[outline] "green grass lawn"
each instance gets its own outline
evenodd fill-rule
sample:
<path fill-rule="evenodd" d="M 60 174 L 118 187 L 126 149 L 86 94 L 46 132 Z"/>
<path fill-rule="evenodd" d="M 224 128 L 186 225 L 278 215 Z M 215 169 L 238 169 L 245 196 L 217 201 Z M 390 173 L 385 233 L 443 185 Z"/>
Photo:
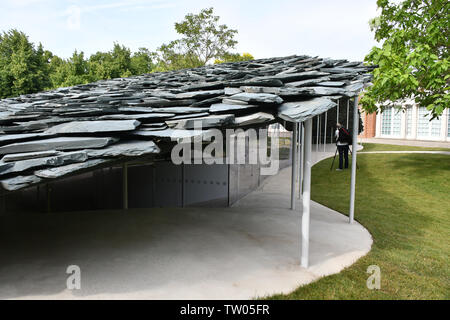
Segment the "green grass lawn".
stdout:
<path fill-rule="evenodd" d="M 409 146 L 393 145 L 385 144 L 367 143 L 363 143 L 361 144 L 365 147 L 362 151 L 413 151 L 450 151 L 450 148 L 436 148 Z"/>
<path fill-rule="evenodd" d="M 430 154 L 362 154 L 358 158 L 360 169 L 357 174 L 356 220 L 366 227 L 373 236 L 374 241 L 371 251 L 353 265 L 338 274 L 322 278 L 315 282 L 299 288 L 290 294 L 269 297 L 275 299 L 450 299 L 450 270 L 449 266 L 450 242 L 450 157 L 445 155 Z M 312 170 L 312 199 L 342 213 L 347 213 L 349 208 L 350 171 L 330 171 L 331 159 L 327 159 L 314 166 Z M 366 286 L 366 281 L 369 275 L 366 271 L 369 265 L 378 265 L 381 270 L 381 290 L 369 290 Z"/>

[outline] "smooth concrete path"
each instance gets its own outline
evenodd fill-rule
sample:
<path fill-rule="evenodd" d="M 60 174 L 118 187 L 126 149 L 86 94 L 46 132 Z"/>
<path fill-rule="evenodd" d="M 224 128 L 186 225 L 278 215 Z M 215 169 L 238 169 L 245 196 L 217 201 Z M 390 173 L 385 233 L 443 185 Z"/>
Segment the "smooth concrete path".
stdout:
<path fill-rule="evenodd" d="M 399 145 L 410 146 L 423 147 L 444 148 L 450 148 L 450 141 L 439 141 L 417 140 L 399 139 L 377 138 L 358 138 L 359 143 L 373 143 L 384 144 Z"/>
<path fill-rule="evenodd" d="M 310 242 L 310 267 L 306 270 L 299 265 L 300 249 L 301 211 L 290 211 L 290 167 L 264 181 L 260 188 L 246 196 L 231 208 L 212 208 L 137 209 L 125 212 L 111 211 L 44 214 L 12 215 L 0 217 L 0 298 L 5 299 L 246 299 L 265 296 L 277 293 L 288 293 L 299 286 L 313 281 L 323 276 L 335 273 L 352 264 L 370 250 L 372 242 L 369 232 L 358 223 L 350 225 L 347 217 L 316 203 L 312 203 Z M 81 290 L 66 290 L 66 270 L 69 265 L 78 265 L 81 269 Z M 334 148 L 330 145 L 330 151 L 315 155 L 315 161 L 334 154 Z M 302 208 L 298 199 L 297 208 Z"/>

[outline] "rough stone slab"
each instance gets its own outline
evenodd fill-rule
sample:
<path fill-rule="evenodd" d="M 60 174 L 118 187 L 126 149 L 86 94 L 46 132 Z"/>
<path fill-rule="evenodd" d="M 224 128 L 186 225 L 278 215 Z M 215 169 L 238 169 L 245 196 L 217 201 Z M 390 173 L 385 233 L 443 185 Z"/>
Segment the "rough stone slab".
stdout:
<path fill-rule="evenodd" d="M 64 164 L 78 162 L 83 162 L 87 160 L 87 152 L 72 152 L 59 154 L 55 156 L 40 158 L 30 159 L 18 161 L 14 162 L 12 167 L 6 169 L 0 170 L 0 175 L 4 175 L 6 174 L 25 171 L 34 168 L 49 166 L 60 166 Z"/>
<path fill-rule="evenodd" d="M 207 130 L 191 130 L 177 129 L 173 129 L 169 128 L 164 130 L 154 131 L 150 131 L 138 130 L 133 132 L 132 135 L 140 136 L 144 137 L 163 138 L 169 138 L 173 140 L 188 138 L 198 137 L 203 136 L 207 136 L 211 134 L 211 131 Z"/>
<path fill-rule="evenodd" d="M 345 85 L 345 82 L 339 81 L 326 81 L 318 83 L 319 86 L 334 87 L 341 87 Z"/>
<path fill-rule="evenodd" d="M 278 107 L 278 117 L 284 120 L 294 122 L 302 122 L 319 114 L 323 113 L 332 108 L 336 106 L 337 104 L 330 100 L 326 98 L 313 98 L 315 99 L 305 101 L 297 102 L 290 102 L 284 103 Z"/>
<path fill-rule="evenodd" d="M 24 133 L 22 134 L 10 134 L 0 135 L 0 144 L 5 144 L 10 143 L 16 141 L 28 140 L 37 138 L 50 137 L 54 136 L 54 134 L 44 133 Z"/>
<path fill-rule="evenodd" d="M 264 123 L 273 121 L 276 118 L 271 114 L 263 112 L 259 112 L 257 113 L 240 117 L 236 117 L 234 122 L 236 125 L 243 126 Z"/>
<path fill-rule="evenodd" d="M 278 96 L 273 94 L 263 93 L 248 93 L 245 92 L 230 96 L 229 100 L 240 101 L 242 101 L 248 103 L 253 103 L 276 104 L 280 104 L 284 101 Z"/>
<path fill-rule="evenodd" d="M 179 114 L 186 114 L 199 113 L 206 112 L 210 109 L 209 108 L 203 107 L 164 107 L 162 108 L 157 108 L 158 112 L 166 113 Z"/>
<path fill-rule="evenodd" d="M 0 147 L 0 154 L 8 154 L 30 152 L 53 150 L 72 150 L 92 148 L 101 148 L 118 140 L 108 137 L 58 137 L 49 139 L 37 140 L 11 144 Z"/>
<path fill-rule="evenodd" d="M 242 90 L 238 88 L 228 88 L 228 87 L 224 89 L 224 94 L 227 95 L 232 95 L 237 94 L 242 92 Z"/>
<path fill-rule="evenodd" d="M 3 188 L 9 191 L 13 191 L 18 190 L 24 188 L 33 184 L 39 183 L 42 179 L 34 175 L 26 176 L 20 176 L 20 175 L 15 177 L 6 179 L 0 180 L 0 182 Z"/>
<path fill-rule="evenodd" d="M 122 119 L 123 121 L 128 120 L 126 121 L 140 120 L 136 122 L 142 121 L 150 119 L 161 119 L 173 117 L 176 114 L 172 113 L 158 113 L 154 113 L 132 114 L 118 114 L 102 116 L 98 119 L 105 120 L 117 120 Z M 132 129 L 130 130 L 134 130 L 137 126 Z"/>
<path fill-rule="evenodd" d="M 80 163 L 70 164 L 58 167 L 40 170 L 34 172 L 35 176 L 42 178 L 51 179 L 57 178 L 73 173 L 86 169 L 94 167 L 107 162 L 110 160 L 102 159 L 93 159 Z"/>
<path fill-rule="evenodd" d="M 348 96 L 349 92 L 343 88 L 329 87 L 324 87 L 318 86 L 316 87 L 304 87 L 303 89 L 311 90 L 314 94 L 314 95 L 321 96 L 339 95 Z"/>
<path fill-rule="evenodd" d="M 47 150 L 49 151 L 33 152 L 23 153 L 9 154 L 4 156 L 1 161 L 6 162 L 16 161 L 25 160 L 29 159 L 40 158 L 57 155 L 59 151 L 53 150 Z"/>
<path fill-rule="evenodd" d="M 161 151 L 153 141 L 143 141 L 137 140 L 135 141 L 126 141 L 117 143 L 106 147 L 101 149 L 93 149 L 85 150 L 89 158 L 111 157 L 124 156 L 134 157 L 135 156 L 141 156 L 147 154 L 156 154 Z"/>
<path fill-rule="evenodd" d="M 112 132 L 131 131 L 136 129 L 140 124 L 140 122 L 136 120 L 107 120 L 105 121 L 75 121 L 67 123 L 60 124 L 52 127 L 47 130 L 48 133 L 58 134 L 73 133 L 89 133 L 108 132 Z"/>
<path fill-rule="evenodd" d="M 174 97 L 177 99 L 191 99 L 210 98 L 216 96 L 222 95 L 224 94 L 224 90 L 220 89 L 222 90 L 218 90 L 198 91 L 192 91 L 178 94 Z"/>
<path fill-rule="evenodd" d="M 230 114 L 226 114 L 224 115 L 214 115 L 203 117 L 191 119 L 185 119 L 177 121 L 166 121 L 167 125 L 172 128 L 173 126 L 177 129 L 194 129 L 200 123 L 202 128 L 206 128 L 221 127 L 228 124 L 232 124 L 234 121 L 234 115 Z"/>
<path fill-rule="evenodd" d="M 202 113 L 184 114 L 177 115 L 173 117 L 167 120 L 170 121 L 174 120 L 183 119 L 196 118 L 209 116 L 209 113 L 207 112 L 200 112 Z"/>
<path fill-rule="evenodd" d="M 221 103 L 217 104 L 212 104 L 209 110 L 210 113 L 219 113 L 236 111 L 240 111 L 250 109 L 256 108 L 260 107 L 257 105 L 253 105 L 245 104 L 241 105 L 237 104 L 231 104 Z"/>

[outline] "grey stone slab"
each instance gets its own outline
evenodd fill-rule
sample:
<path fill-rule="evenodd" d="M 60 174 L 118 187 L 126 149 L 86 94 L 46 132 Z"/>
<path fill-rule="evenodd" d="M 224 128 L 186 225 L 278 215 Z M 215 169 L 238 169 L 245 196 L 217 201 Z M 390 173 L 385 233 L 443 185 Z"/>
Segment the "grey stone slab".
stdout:
<path fill-rule="evenodd" d="M 33 139 L 46 137 L 50 137 L 54 136 L 54 134 L 44 133 L 24 133 L 22 134 L 8 134 L 0 135 L 0 144 L 5 144 L 17 141 L 20 141 Z"/>
<path fill-rule="evenodd" d="M 134 141 L 131 141 L 126 141 L 117 143 L 106 147 L 101 149 L 91 149 L 85 150 L 89 158 L 113 157 L 122 156 L 126 156 L 131 157 L 140 156 L 148 154 L 156 154 L 161 151 L 153 141 L 142 141 L 138 140 Z"/>
<path fill-rule="evenodd" d="M 280 80 L 284 83 L 303 80 L 307 79 L 323 77 L 323 76 L 327 76 L 330 74 L 326 72 L 314 71 L 305 71 L 307 72 L 303 72 L 291 74 L 281 74 L 274 76 L 274 79 L 276 79 Z"/>
<path fill-rule="evenodd" d="M 318 86 L 316 87 L 305 87 L 302 89 L 307 89 L 312 91 L 315 95 L 320 96 L 339 95 L 347 96 L 349 94 L 348 93 L 345 89 L 341 88 L 331 87 L 324 87 Z"/>
<path fill-rule="evenodd" d="M 72 163 L 77 162 L 83 162 L 87 160 L 87 153 L 85 152 L 76 151 L 74 152 L 62 153 L 57 155 L 48 157 L 31 159 L 17 161 L 12 163 L 14 166 L 0 170 L 0 175 L 10 174 L 11 173 L 22 172 L 31 169 L 40 167 L 53 166 L 60 166 L 64 164 Z"/>
<path fill-rule="evenodd" d="M 245 92 L 230 96 L 229 100 L 240 101 L 242 101 L 248 103 L 253 103 L 276 104 L 280 104 L 284 101 L 278 96 L 273 94 L 263 93 L 248 93 Z"/>
<path fill-rule="evenodd" d="M 50 128 L 45 132 L 57 134 L 74 133 L 88 133 L 111 132 L 131 131 L 140 125 L 140 122 L 136 120 L 107 120 L 103 121 L 75 121 L 67 123 L 60 124 Z"/>
<path fill-rule="evenodd" d="M 236 117 L 234 121 L 235 125 L 242 126 L 257 124 L 265 123 L 273 121 L 276 118 L 271 114 L 263 112 L 257 112 L 259 113 L 252 114 L 245 116 L 240 117 Z"/>
<path fill-rule="evenodd" d="M 200 112 L 202 113 L 184 114 L 176 115 L 167 120 L 169 121 L 181 119 L 196 118 L 200 117 L 204 117 L 209 116 L 209 113 L 207 112 Z"/>
<path fill-rule="evenodd" d="M 232 95 L 237 94 L 242 92 L 242 90 L 238 88 L 233 88 L 235 87 L 231 88 L 228 87 L 224 89 L 224 94 L 227 95 Z"/>
<path fill-rule="evenodd" d="M 23 160 L 38 158 L 40 158 L 57 155 L 59 151 L 53 150 L 47 150 L 49 151 L 31 152 L 23 153 L 9 154 L 4 156 L 0 161 L 7 162 Z"/>
<path fill-rule="evenodd" d="M 150 119 L 163 119 L 172 117 L 176 114 L 172 113 L 162 113 L 154 112 L 154 113 L 132 114 L 120 114 L 108 115 L 99 117 L 100 120 L 117 120 L 121 119 L 124 120 L 129 119 L 129 121 L 136 120 L 142 121 Z M 133 130 L 135 129 L 130 129 Z"/>
<path fill-rule="evenodd" d="M 177 140 L 186 138 L 190 138 L 203 136 L 207 136 L 211 134 L 211 131 L 207 130 L 196 130 L 174 129 L 168 128 L 168 129 L 156 131 L 151 131 L 137 130 L 131 133 L 132 135 L 144 137 L 161 138 L 168 138 L 172 140 Z"/>
<path fill-rule="evenodd" d="M 93 159 L 80 163 L 76 163 L 65 165 L 58 167 L 39 170 L 34 172 L 35 176 L 42 178 L 51 179 L 57 178 L 83 170 L 91 168 L 108 162 L 110 160 L 104 159 Z"/>
<path fill-rule="evenodd" d="M 256 105 L 252 105 L 246 104 L 241 105 L 237 104 L 231 104 L 221 103 L 217 104 L 212 104 L 209 110 L 210 113 L 225 113 L 229 112 L 246 110 L 251 109 L 257 108 L 260 106 Z"/>
<path fill-rule="evenodd" d="M 186 114 L 199 113 L 206 112 L 210 109 L 206 107 L 164 107 L 162 108 L 158 108 L 157 111 L 159 112 L 177 114 Z"/>
<path fill-rule="evenodd" d="M 202 128 L 212 128 L 221 127 L 234 122 L 234 115 L 230 114 L 226 114 L 222 115 L 212 115 L 204 117 L 197 118 L 191 119 L 176 120 L 172 121 L 166 121 L 167 125 L 172 128 L 174 127 L 177 129 L 197 129 L 196 126 L 200 126 L 200 124 Z"/>
<path fill-rule="evenodd" d="M 284 103 L 278 107 L 278 117 L 284 120 L 294 122 L 302 122 L 315 116 L 323 113 L 332 108 L 336 106 L 336 103 L 326 98 L 320 97 L 305 101 L 295 102 L 290 102 Z"/>
<path fill-rule="evenodd" d="M 154 109 L 150 107 L 144 107 L 134 106 L 132 107 L 119 107 L 118 110 L 120 112 L 139 113 L 150 113 L 155 112 L 155 109 Z"/>
<path fill-rule="evenodd" d="M 193 91 L 177 94 L 176 97 L 178 99 L 188 99 L 192 98 L 193 99 L 210 98 L 216 96 L 222 95 L 224 94 L 224 90 L 220 89 L 221 90 L 217 90 L 197 91 Z"/>
<path fill-rule="evenodd" d="M 345 85 L 345 82 L 337 81 L 326 81 L 318 83 L 319 86 L 334 87 L 341 87 Z"/>
<path fill-rule="evenodd" d="M 39 183 L 42 179 L 34 175 L 24 176 L 19 175 L 19 176 L 14 177 L 0 180 L 0 182 L 3 188 L 9 191 L 13 191 L 21 189 L 29 186 L 33 184 Z"/>
<path fill-rule="evenodd" d="M 11 144 L 0 147 L 0 154 L 8 154 L 30 152 L 54 150 L 75 150 L 91 148 L 101 148 L 118 140 L 116 139 L 108 137 L 58 137 L 48 139 L 36 140 Z"/>

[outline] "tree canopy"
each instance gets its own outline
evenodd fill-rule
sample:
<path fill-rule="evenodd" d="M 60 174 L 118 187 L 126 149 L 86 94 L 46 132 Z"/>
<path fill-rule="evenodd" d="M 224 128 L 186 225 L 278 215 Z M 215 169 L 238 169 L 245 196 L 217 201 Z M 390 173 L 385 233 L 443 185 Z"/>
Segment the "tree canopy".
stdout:
<path fill-rule="evenodd" d="M 0 98 L 8 97 L 37 92 L 60 87 L 64 87 L 93 82 L 98 80 L 125 77 L 158 71 L 166 71 L 178 69 L 199 67 L 212 62 L 218 63 L 250 60 L 254 58 L 249 54 L 240 54 L 231 52 L 237 42 L 234 38 L 237 31 L 224 24 L 219 24 L 219 16 L 215 16 L 212 8 L 207 8 L 196 14 L 187 14 L 182 22 L 175 23 L 175 29 L 182 38 L 162 45 L 154 52 L 146 48 L 140 48 L 134 53 L 128 48 L 118 43 L 114 43 L 113 48 L 106 52 L 99 51 L 86 58 L 83 51 L 75 50 L 70 58 L 64 59 L 44 49 L 41 44 L 35 46 L 24 33 L 14 29 L 0 34 Z"/>
<path fill-rule="evenodd" d="M 230 28 L 224 24 L 219 24 L 220 17 L 214 15 L 213 7 L 201 10 L 200 14 L 187 14 L 182 22 L 175 23 L 175 29 L 182 37 L 158 48 L 158 62 L 161 67 L 167 69 L 192 68 L 204 65 L 212 61 L 212 59 L 221 59 L 233 55 L 229 50 L 233 49 L 237 43 L 234 38 L 238 31 Z"/>
<path fill-rule="evenodd" d="M 41 91 L 48 87 L 50 83 L 48 64 L 48 60 L 51 55 L 48 51 L 44 51 L 43 46 L 40 44 L 36 47 L 31 43 L 26 35 L 22 32 L 15 30 L 11 30 L 0 35 L 0 98 L 15 96 L 26 93 L 32 93 Z"/>
<path fill-rule="evenodd" d="M 372 112 L 387 106 L 398 106 L 404 99 L 413 99 L 417 104 L 427 107 L 434 118 L 442 114 L 443 110 L 450 107 L 449 87 L 450 79 L 449 65 L 450 3 L 446 0 L 406 0 L 399 3 L 386 0 L 378 0 L 377 4 L 382 14 L 370 21 L 370 26 L 375 32 L 375 39 L 382 43 L 381 47 L 373 47 L 364 60 L 368 63 L 380 66 L 373 71 L 373 85 L 364 93 L 361 101 L 365 110 Z"/>

